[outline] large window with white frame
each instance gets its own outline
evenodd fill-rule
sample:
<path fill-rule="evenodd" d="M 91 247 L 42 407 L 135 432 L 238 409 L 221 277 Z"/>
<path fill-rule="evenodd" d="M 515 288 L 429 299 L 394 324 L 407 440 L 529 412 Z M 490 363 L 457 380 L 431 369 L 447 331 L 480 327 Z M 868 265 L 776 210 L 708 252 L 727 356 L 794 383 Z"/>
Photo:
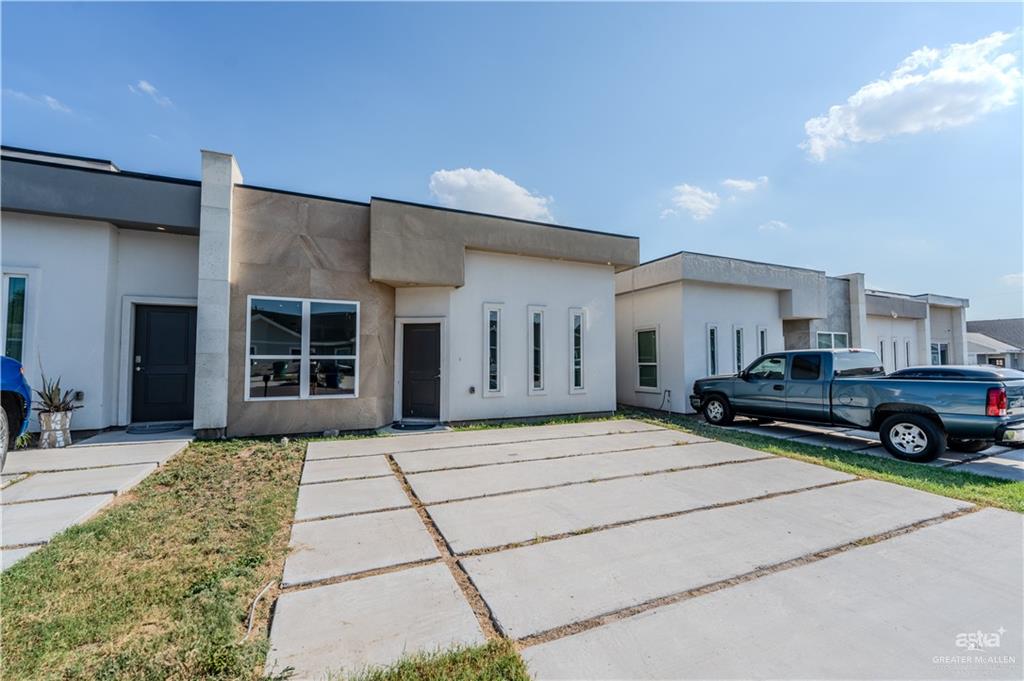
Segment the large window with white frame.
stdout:
<path fill-rule="evenodd" d="M 586 314 L 583 308 L 570 308 L 569 313 L 570 335 L 570 382 L 569 393 L 582 393 L 585 389 L 584 364 L 584 339 L 586 324 Z"/>
<path fill-rule="evenodd" d="M 248 300 L 246 400 L 272 400 L 338 398 L 358 397 L 359 303 L 354 301 L 327 300 L 250 296 Z"/>
<path fill-rule="evenodd" d="M 637 388 L 641 390 L 656 391 L 659 387 L 658 350 L 657 328 L 645 328 L 635 330 L 636 363 L 637 369 L 636 377 L 637 381 Z"/>
<path fill-rule="evenodd" d="M 27 308 L 26 307 L 28 280 L 28 276 L 23 274 L 4 273 L 3 278 L 3 289 L 2 293 L 3 303 L 2 325 L 3 331 L 3 355 L 24 363 L 26 347 Z"/>
<path fill-rule="evenodd" d="M 735 372 L 738 373 L 744 368 L 744 329 L 741 327 L 734 327 L 734 364 Z"/>
<path fill-rule="evenodd" d="M 714 325 L 708 325 L 706 330 L 707 352 L 707 365 L 708 375 L 713 376 L 718 375 L 719 359 L 719 350 L 718 327 Z"/>
<path fill-rule="evenodd" d="M 822 349 L 844 349 L 849 347 L 848 334 L 844 332 L 827 332 L 817 332 L 817 348 Z"/>
<path fill-rule="evenodd" d="M 949 343 L 943 342 L 935 342 L 931 344 L 931 365 L 944 365 L 949 364 Z"/>
<path fill-rule="evenodd" d="M 545 395 L 545 310 L 543 306 L 528 306 L 528 313 L 527 318 L 529 355 L 528 360 L 528 395 Z"/>
<path fill-rule="evenodd" d="M 768 353 L 768 329 L 765 327 L 758 327 L 757 331 L 758 335 L 758 356 L 762 356 Z"/>
<path fill-rule="evenodd" d="M 503 387 L 502 370 L 502 308 L 500 304 L 486 303 L 483 309 L 484 315 L 484 396 L 498 396 L 502 394 Z"/>

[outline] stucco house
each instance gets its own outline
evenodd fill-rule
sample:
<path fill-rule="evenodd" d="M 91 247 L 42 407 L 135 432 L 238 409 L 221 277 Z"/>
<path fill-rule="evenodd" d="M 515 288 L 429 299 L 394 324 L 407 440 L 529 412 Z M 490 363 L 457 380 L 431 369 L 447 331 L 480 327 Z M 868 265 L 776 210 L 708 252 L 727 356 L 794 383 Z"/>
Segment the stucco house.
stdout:
<path fill-rule="evenodd" d="M 1024 369 L 1024 318 L 1010 318 L 1008 319 L 978 320 L 968 321 L 966 326 L 969 349 L 969 361 L 973 364 L 988 364 L 1020 370 Z"/>
<path fill-rule="evenodd" d="M 166 420 L 191 421 L 201 437 L 370 429 L 402 420 L 457 421 L 613 411 L 616 406 L 614 355 L 615 272 L 638 264 L 637 238 L 434 207 L 375 197 L 364 203 L 247 185 L 232 155 L 202 151 L 200 181 L 123 171 L 110 161 L 3 148 L 1 208 L 4 353 L 22 360 L 33 383 L 43 370 L 83 393 L 74 427 L 88 429 Z"/>
<path fill-rule="evenodd" d="M 616 359 L 618 401 L 623 404 L 685 412 L 692 411 L 687 399 L 694 380 L 705 376 L 738 372 L 763 353 L 791 349 L 865 347 L 878 351 L 888 371 L 920 364 L 966 363 L 965 312 L 969 301 L 930 294 L 908 295 L 865 289 L 863 273 L 830 277 L 823 271 L 683 251 L 616 273 Z"/>

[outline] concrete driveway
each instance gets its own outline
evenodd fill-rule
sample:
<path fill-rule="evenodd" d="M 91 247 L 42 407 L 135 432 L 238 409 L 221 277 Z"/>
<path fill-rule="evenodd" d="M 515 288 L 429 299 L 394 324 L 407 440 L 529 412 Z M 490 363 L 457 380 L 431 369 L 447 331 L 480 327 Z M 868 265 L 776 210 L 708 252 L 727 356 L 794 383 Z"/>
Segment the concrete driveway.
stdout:
<path fill-rule="evenodd" d="M 267 671 L 293 666 L 302 679 L 390 663 L 404 654 L 482 642 L 497 635 L 516 640 L 536 679 L 621 678 L 1020 678 L 1022 670 L 1022 516 L 944 498 L 634 421 L 621 420 L 314 443 L 308 448 L 281 594 L 274 609 Z"/>
<path fill-rule="evenodd" d="M 190 429 L 158 438 L 125 436 L 123 431 L 106 433 L 64 449 L 31 449 L 9 452 L 0 479 L 0 553 L 3 571 L 45 545 L 58 533 L 93 516 L 114 500 L 115 496 L 129 490 L 187 446 L 192 437 Z"/>

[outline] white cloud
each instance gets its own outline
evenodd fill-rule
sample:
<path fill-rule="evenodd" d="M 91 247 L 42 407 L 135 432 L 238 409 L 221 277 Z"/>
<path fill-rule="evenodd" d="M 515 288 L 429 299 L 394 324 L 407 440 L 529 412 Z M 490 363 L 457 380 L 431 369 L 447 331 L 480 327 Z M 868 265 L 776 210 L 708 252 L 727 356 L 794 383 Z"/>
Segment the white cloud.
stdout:
<path fill-rule="evenodd" d="M 753 180 L 741 179 L 727 179 L 722 182 L 722 186 L 741 192 L 751 192 L 768 184 L 768 176 L 761 176 Z"/>
<path fill-rule="evenodd" d="M 721 200 L 717 193 L 704 190 L 699 187 L 687 184 L 682 184 L 673 188 L 673 195 L 670 200 L 675 207 L 689 212 L 694 220 L 703 221 L 712 215 L 719 207 Z M 666 216 L 666 211 L 662 211 L 662 217 Z M 674 215 L 677 212 L 669 208 Z"/>
<path fill-rule="evenodd" d="M 1002 283 L 1007 286 L 1024 287 L 1024 273 L 1015 273 L 1004 275 L 1001 279 Z"/>
<path fill-rule="evenodd" d="M 46 94 L 36 95 L 32 95 L 21 91 L 10 89 L 4 89 L 3 94 L 15 99 L 26 102 L 43 105 L 54 111 L 62 113 L 73 113 L 71 108 L 56 98 Z"/>
<path fill-rule="evenodd" d="M 554 199 L 533 194 L 509 178 L 489 169 L 460 168 L 453 170 L 438 170 L 431 175 L 429 186 L 431 192 L 445 207 L 495 214 L 517 218 L 549 222 L 554 220 L 549 208 Z"/>
<path fill-rule="evenodd" d="M 770 220 L 758 226 L 758 231 L 766 233 L 781 233 L 790 231 L 790 226 L 785 222 L 778 220 Z"/>
<path fill-rule="evenodd" d="M 145 80 L 139 80 L 135 85 L 129 84 L 128 87 L 131 92 L 138 95 L 144 95 L 148 96 L 156 103 L 161 106 L 166 107 L 173 106 L 173 102 L 169 97 L 162 95 L 154 85 Z"/>
<path fill-rule="evenodd" d="M 1022 82 L 1020 69 L 1016 66 L 1016 55 L 1003 48 L 1013 35 L 1002 32 L 996 32 L 973 43 L 954 43 L 941 50 L 925 47 L 912 52 L 886 78 L 869 83 L 850 96 L 845 103 L 831 106 L 827 114 L 808 120 L 805 124 L 806 140 L 800 145 L 813 160 L 822 161 L 833 151 L 850 143 L 874 143 L 898 135 L 941 130 L 968 124 L 988 113 L 1014 104 Z"/>

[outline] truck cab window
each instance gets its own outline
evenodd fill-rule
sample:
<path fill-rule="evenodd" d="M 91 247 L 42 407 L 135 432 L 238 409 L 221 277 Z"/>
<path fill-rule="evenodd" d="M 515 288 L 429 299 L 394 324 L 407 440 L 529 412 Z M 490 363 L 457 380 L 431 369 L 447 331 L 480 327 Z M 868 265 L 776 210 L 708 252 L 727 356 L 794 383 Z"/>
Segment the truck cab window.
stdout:
<path fill-rule="evenodd" d="M 786 362 L 784 357 L 773 356 L 765 358 L 755 364 L 748 373 L 749 377 L 758 380 L 783 380 L 785 375 L 785 368 Z"/>
<path fill-rule="evenodd" d="M 795 355 L 793 359 L 791 370 L 791 380 L 799 380 L 815 381 L 820 378 L 821 370 L 821 354 L 808 354 L 806 355 Z"/>

